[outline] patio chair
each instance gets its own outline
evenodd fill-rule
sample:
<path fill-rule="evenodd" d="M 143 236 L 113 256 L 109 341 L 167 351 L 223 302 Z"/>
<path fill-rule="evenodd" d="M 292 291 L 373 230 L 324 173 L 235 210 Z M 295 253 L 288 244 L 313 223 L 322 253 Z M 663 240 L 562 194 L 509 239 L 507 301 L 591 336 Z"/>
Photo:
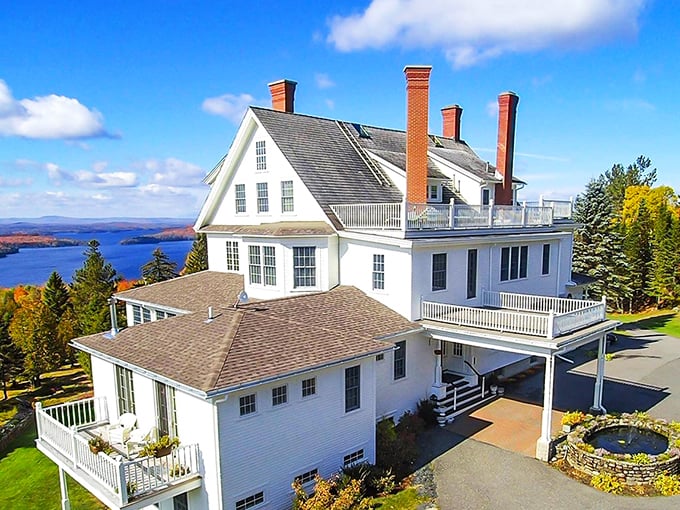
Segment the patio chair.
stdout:
<path fill-rule="evenodd" d="M 136 453 L 149 442 L 157 440 L 157 427 L 153 426 L 148 429 L 136 428 L 131 431 L 128 439 L 125 443 L 126 452 L 128 457 L 133 454 Z"/>
<path fill-rule="evenodd" d="M 124 413 L 119 418 L 118 422 L 109 426 L 108 433 L 110 443 L 124 444 L 128 439 L 130 433 L 133 429 L 136 423 L 137 419 L 135 415 L 131 413 Z"/>

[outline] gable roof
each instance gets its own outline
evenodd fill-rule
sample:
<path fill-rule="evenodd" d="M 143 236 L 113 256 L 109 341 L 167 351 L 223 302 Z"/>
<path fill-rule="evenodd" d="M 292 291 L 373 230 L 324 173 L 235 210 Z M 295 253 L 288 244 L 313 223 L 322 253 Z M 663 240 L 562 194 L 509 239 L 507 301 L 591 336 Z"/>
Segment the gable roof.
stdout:
<path fill-rule="evenodd" d="M 393 344 L 380 340 L 393 335 L 422 329 L 415 324 L 353 287 L 341 286 L 327 292 L 279 299 L 233 307 L 216 307 L 214 319 L 207 322 L 207 314 L 195 313 L 138 325 L 122 330 L 112 339 L 96 334 L 74 340 L 73 345 L 92 354 L 112 358 L 208 394 L 240 387 L 377 353 L 393 348 Z"/>

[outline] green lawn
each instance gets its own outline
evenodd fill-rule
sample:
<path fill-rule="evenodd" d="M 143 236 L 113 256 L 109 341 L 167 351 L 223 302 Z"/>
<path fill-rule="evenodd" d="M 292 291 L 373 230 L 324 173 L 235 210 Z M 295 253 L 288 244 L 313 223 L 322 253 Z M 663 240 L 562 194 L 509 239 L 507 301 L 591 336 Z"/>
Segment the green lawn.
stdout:
<path fill-rule="evenodd" d="M 654 330 L 672 336 L 680 338 L 680 314 L 667 310 L 659 310 L 661 311 L 647 312 L 636 314 L 610 314 L 609 318 L 629 324 L 634 324 L 639 327 Z"/>
<path fill-rule="evenodd" d="M 7 451 L 0 452 L 0 508 L 16 510 L 57 510 L 61 509 L 58 468 L 55 464 L 35 448 L 36 428 L 32 425 L 8 447 Z M 88 492 L 73 480 L 68 477 L 68 486 L 72 510 L 99 510 L 107 508 Z"/>
<path fill-rule="evenodd" d="M 427 502 L 427 499 L 419 496 L 417 490 L 411 487 L 392 495 L 373 499 L 373 508 L 383 510 L 415 510 L 423 503 Z"/>

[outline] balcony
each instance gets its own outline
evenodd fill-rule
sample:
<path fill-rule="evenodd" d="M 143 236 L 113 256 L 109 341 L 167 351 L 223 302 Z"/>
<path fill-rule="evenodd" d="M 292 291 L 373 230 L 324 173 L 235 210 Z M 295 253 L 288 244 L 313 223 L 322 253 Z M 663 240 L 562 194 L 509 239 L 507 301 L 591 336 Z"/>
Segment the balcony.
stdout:
<path fill-rule="evenodd" d="M 567 214 L 567 205 L 552 201 L 550 206 L 502 206 L 498 205 L 478 206 L 446 204 L 380 203 L 376 204 L 354 204 L 330 205 L 331 209 L 345 229 L 396 231 L 412 232 L 417 231 L 457 230 L 464 231 L 475 229 L 518 228 L 551 226 L 555 218 L 561 218 L 554 213 Z"/>
<path fill-rule="evenodd" d="M 506 333 L 511 333 L 539 337 L 550 340 L 606 320 L 606 302 L 569 299 L 523 294 L 483 291 L 482 296 L 482 307 L 471 307 L 425 301 L 421 305 L 421 319 Z"/>
<path fill-rule="evenodd" d="M 133 510 L 201 486 L 201 477 L 199 469 L 199 449 L 197 444 L 179 446 L 168 455 L 160 458 L 150 457 L 127 458 L 121 451 L 116 454 L 107 455 L 102 452 L 95 454 L 90 450 L 88 442 L 98 431 L 109 425 L 108 408 L 105 397 L 96 397 L 42 409 L 38 403 L 36 410 L 38 436 L 36 444 L 41 451 L 110 508 Z"/>

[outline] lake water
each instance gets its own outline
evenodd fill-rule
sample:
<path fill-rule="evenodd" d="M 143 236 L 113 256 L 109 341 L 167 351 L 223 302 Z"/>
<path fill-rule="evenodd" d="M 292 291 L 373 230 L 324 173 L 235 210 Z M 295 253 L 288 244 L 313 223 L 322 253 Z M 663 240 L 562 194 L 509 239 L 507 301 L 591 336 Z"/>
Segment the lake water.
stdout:
<path fill-rule="evenodd" d="M 182 270 L 187 253 L 191 250 L 192 241 L 174 241 L 155 244 L 121 245 L 120 241 L 127 238 L 143 235 L 149 235 L 161 231 L 140 230 L 87 233 L 57 233 L 54 237 L 80 240 L 85 242 L 96 238 L 100 244 L 99 248 L 106 261 L 110 263 L 120 276 L 126 279 L 140 279 L 141 266 L 152 259 L 152 251 L 159 246 L 177 266 L 177 271 Z M 41 285 L 45 283 L 52 271 L 57 271 L 66 282 L 71 282 L 75 270 L 81 268 L 85 259 L 83 254 L 87 246 L 21 249 L 19 253 L 0 258 L 0 287 L 13 287 L 20 284 L 28 284 Z"/>

